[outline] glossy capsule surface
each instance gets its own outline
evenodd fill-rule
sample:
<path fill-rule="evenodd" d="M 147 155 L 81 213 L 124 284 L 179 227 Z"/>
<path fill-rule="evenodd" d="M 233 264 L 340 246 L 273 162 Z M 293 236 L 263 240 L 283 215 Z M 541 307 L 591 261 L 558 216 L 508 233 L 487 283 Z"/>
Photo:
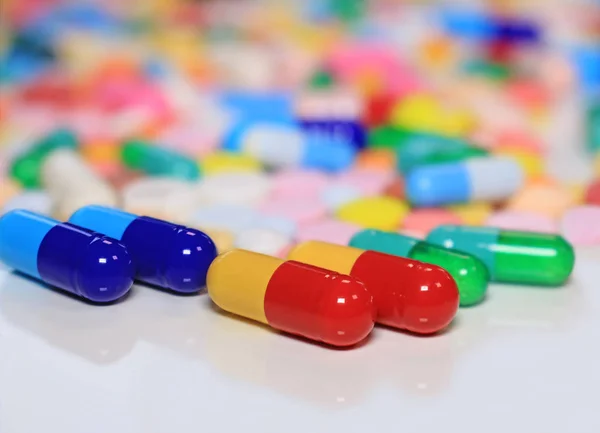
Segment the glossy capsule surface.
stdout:
<path fill-rule="evenodd" d="M 573 270 L 575 258 L 573 247 L 561 236 L 552 234 L 503 230 L 497 228 L 444 225 L 436 228 L 427 235 L 426 241 L 447 248 L 465 252 L 476 256 L 487 266 L 491 280 L 500 282 L 537 285 L 557 286 L 565 283 Z"/>
<path fill-rule="evenodd" d="M 199 167 L 196 161 L 170 149 L 139 140 L 132 140 L 124 143 L 122 149 L 121 158 L 124 164 L 131 169 L 141 171 L 149 175 L 170 177 L 187 180 L 195 180 L 199 179 L 201 175 Z"/>
<path fill-rule="evenodd" d="M 364 282 L 369 291 L 373 294 L 375 305 L 377 309 L 377 322 L 389 326 L 421 334 L 430 334 L 444 329 L 453 319 L 458 309 L 459 297 L 457 286 L 450 274 L 440 267 L 405 258 L 373 251 L 315 241 L 308 241 L 295 246 L 288 255 L 288 259 L 326 268 L 355 277 Z"/>
<path fill-rule="evenodd" d="M 61 223 L 46 216 L 23 210 L 13 210 L 0 217 L 0 260 L 16 270 L 53 286 L 94 302 L 104 303 L 117 300 L 128 292 L 133 282 L 134 271 L 130 256 L 125 247 L 115 239 L 69 223 Z"/>
<path fill-rule="evenodd" d="M 406 181 L 406 193 L 409 200 L 414 206 L 433 206 L 474 201 L 497 201 L 506 199 L 516 192 L 522 185 L 524 180 L 524 174 L 522 168 L 513 159 L 501 157 L 487 157 L 483 158 L 475 158 L 465 161 L 439 164 L 421 167 L 413 170 L 408 174 Z"/>
<path fill-rule="evenodd" d="M 370 229 L 357 232 L 349 242 L 349 246 L 404 257 L 439 266 L 449 272 L 456 282 L 460 297 L 460 306 L 469 306 L 479 303 L 485 298 L 489 277 L 486 266 L 477 258 L 469 254 L 454 251 L 413 238 L 396 233 Z"/>
<path fill-rule="evenodd" d="M 358 279 L 294 261 L 286 261 L 273 257 L 245 250 L 235 249 L 219 255 L 210 266 L 207 279 L 207 287 L 210 298 L 223 310 L 266 324 L 276 329 L 335 346 L 351 346 L 363 340 L 371 331 L 374 325 L 374 308 L 372 295 Z"/>
<path fill-rule="evenodd" d="M 135 268 L 135 275 L 138 280 L 180 293 L 191 293 L 199 291 L 205 284 L 208 268 L 216 256 L 216 246 L 210 237 L 201 231 L 146 216 L 139 216 L 113 208 L 95 205 L 90 205 L 80 209 L 71 216 L 70 222 L 92 230 L 104 233 L 121 241 L 127 248 L 132 258 Z"/>

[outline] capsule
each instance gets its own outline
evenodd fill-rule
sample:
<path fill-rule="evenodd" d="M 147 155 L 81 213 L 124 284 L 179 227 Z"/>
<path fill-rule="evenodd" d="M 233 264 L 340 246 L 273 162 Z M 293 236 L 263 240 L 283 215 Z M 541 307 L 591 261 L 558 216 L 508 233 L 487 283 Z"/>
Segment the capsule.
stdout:
<path fill-rule="evenodd" d="M 341 141 L 349 143 L 355 148 L 359 150 L 364 148 L 366 144 L 366 132 L 364 126 L 357 121 L 353 120 L 331 119 L 303 119 L 299 122 L 301 127 L 306 133 L 321 136 L 326 139 L 328 138 L 337 141 Z"/>
<path fill-rule="evenodd" d="M 241 152 L 249 154 L 268 166 L 276 168 L 295 167 L 315 168 L 333 172 L 343 170 L 351 166 L 356 156 L 356 149 L 347 142 L 317 135 L 307 134 L 299 127 L 290 123 L 282 122 L 245 122 L 235 126 L 227 135 L 223 144 L 223 150 L 234 152 Z"/>
<path fill-rule="evenodd" d="M 207 286 L 209 296 L 221 309 L 268 325 L 276 329 L 334 346 L 351 346 L 365 339 L 373 328 L 375 311 L 372 296 L 363 283 L 355 278 L 305 264 L 292 261 L 286 261 L 273 257 L 244 250 L 236 249 L 219 255 L 213 262 L 208 271 Z"/>
<path fill-rule="evenodd" d="M 146 216 L 138 216 L 114 208 L 92 205 L 81 208 L 70 217 L 70 222 L 92 230 L 104 233 L 122 242 L 131 254 L 135 269 L 135 278 L 146 283 L 181 293 L 191 293 L 199 291 L 205 285 L 207 270 L 216 256 L 216 246 L 209 236 L 200 231 Z"/>
<path fill-rule="evenodd" d="M 427 236 L 426 241 L 440 246 L 465 252 L 476 256 L 487 266 L 491 280 L 499 282 L 551 286 L 558 286 L 565 283 L 573 270 L 575 257 L 573 247 L 561 236 L 552 234 L 502 230 L 496 228 L 464 226 L 443 225 L 436 228 Z"/>
<path fill-rule="evenodd" d="M 478 259 L 472 255 L 450 250 L 413 238 L 396 233 L 377 230 L 364 230 L 355 234 L 349 242 L 349 246 L 398 256 L 436 265 L 448 271 L 455 281 L 459 292 L 461 307 L 474 305 L 480 302 L 485 298 L 489 277 L 486 266 Z"/>
<path fill-rule="evenodd" d="M 124 246 L 115 239 L 103 235 L 69 223 L 62 223 L 45 216 L 24 210 L 13 210 L 0 217 L 0 260 L 16 270 L 51 285 L 93 302 L 104 303 L 115 301 L 124 296 L 129 290 L 133 282 L 134 271 L 130 255 Z"/>
<path fill-rule="evenodd" d="M 459 297 L 457 286 L 450 274 L 440 267 L 392 255 L 317 241 L 308 241 L 299 244 L 288 253 L 288 260 L 295 260 L 350 275 L 363 281 L 374 297 L 378 323 L 420 334 L 430 334 L 444 329 L 453 319 L 458 309 Z"/>
<path fill-rule="evenodd" d="M 59 129 L 43 137 L 28 150 L 16 158 L 12 163 L 10 170 L 11 176 L 21 184 L 24 188 L 39 188 L 41 185 L 41 171 L 44 160 L 55 150 L 61 148 L 77 149 L 78 145 L 78 141 L 76 136 L 71 131 L 63 129 Z"/>
<path fill-rule="evenodd" d="M 170 177 L 187 180 L 196 180 L 200 178 L 201 174 L 198 164 L 193 159 L 169 149 L 155 145 L 139 140 L 130 140 L 123 144 L 121 156 L 122 162 L 131 169 L 141 171 L 149 175 L 158 176 Z"/>
<path fill-rule="evenodd" d="M 431 134 L 421 134 L 420 136 L 416 136 L 409 140 L 401 147 L 396 151 L 397 161 L 397 168 L 400 173 L 407 173 L 414 169 L 422 166 L 443 163 L 463 161 L 470 158 L 488 156 L 488 151 L 469 144 L 461 139 L 454 138 Z"/>
<path fill-rule="evenodd" d="M 114 207 L 117 203 L 117 195 L 113 188 L 93 171 L 78 154 L 69 149 L 58 149 L 48 156 L 42 165 L 42 183 L 52 199 L 53 203 L 52 215 L 59 220 L 65 220 L 80 207 L 91 204 L 99 204 Z"/>
<path fill-rule="evenodd" d="M 588 149 L 594 152 L 600 152 L 600 97 L 595 102 L 588 107 L 586 114 L 586 127 L 587 145 Z"/>
<path fill-rule="evenodd" d="M 485 158 L 476 158 L 461 162 L 440 164 L 432 166 L 421 167 L 410 172 L 407 177 L 406 186 L 407 197 L 412 204 L 419 207 L 441 205 L 474 201 L 500 201 L 508 198 L 522 186 L 524 178 L 522 168 L 512 159 L 500 157 L 487 157 Z"/>

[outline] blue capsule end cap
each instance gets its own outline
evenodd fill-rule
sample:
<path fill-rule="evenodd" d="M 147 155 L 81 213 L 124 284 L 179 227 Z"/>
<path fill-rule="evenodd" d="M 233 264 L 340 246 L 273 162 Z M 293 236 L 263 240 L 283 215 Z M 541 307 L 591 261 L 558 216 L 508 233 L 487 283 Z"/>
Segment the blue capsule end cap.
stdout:
<path fill-rule="evenodd" d="M 350 167 L 354 163 L 357 153 L 356 148 L 347 142 L 336 140 L 329 140 L 319 136 L 312 136 L 309 134 L 307 140 L 307 144 L 302 162 L 302 166 L 308 168 L 316 168 L 332 172 L 336 172 L 344 170 Z"/>
<path fill-rule="evenodd" d="M 116 301 L 128 293 L 133 283 L 134 275 L 134 268 L 130 256 L 125 247 L 114 239 L 103 236 L 95 239 L 90 243 L 85 254 L 82 258 L 78 272 L 78 282 L 77 287 L 80 296 L 97 303 L 107 303 Z"/>
<path fill-rule="evenodd" d="M 171 239 L 171 246 L 168 265 L 165 272 L 165 278 L 169 289 L 179 293 L 195 293 L 206 285 L 206 278 L 209 267 L 217 255 L 217 249 L 215 244 L 211 238 L 206 234 L 198 230 L 189 228 L 181 227 Z"/>
<path fill-rule="evenodd" d="M 422 207 L 427 206 L 435 206 L 456 203 L 468 202 L 471 190 L 467 170 L 462 164 L 448 163 L 450 164 L 441 164 L 414 169 L 408 175 L 406 179 L 406 195 L 410 203 L 414 206 Z"/>

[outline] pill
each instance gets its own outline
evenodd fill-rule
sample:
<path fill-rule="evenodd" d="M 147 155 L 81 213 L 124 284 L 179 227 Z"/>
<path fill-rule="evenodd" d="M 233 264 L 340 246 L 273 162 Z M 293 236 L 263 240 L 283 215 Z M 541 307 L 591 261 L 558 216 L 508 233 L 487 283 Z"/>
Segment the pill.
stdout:
<path fill-rule="evenodd" d="M 369 131 L 368 139 L 368 147 L 375 149 L 385 149 L 394 150 L 403 146 L 408 139 L 418 134 L 405 128 L 401 128 L 389 125 L 385 125 L 373 129 Z"/>
<path fill-rule="evenodd" d="M 381 194 L 392 179 L 393 174 L 389 172 L 384 172 L 376 170 L 362 169 L 351 169 L 340 174 L 334 177 L 334 182 L 336 183 L 350 185 L 359 189 L 364 196 L 372 196 Z"/>
<path fill-rule="evenodd" d="M 427 236 L 426 241 L 443 247 L 468 253 L 480 259 L 487 267 L 492 281 L 521 284 L 556 286 L 564 284 L 573 270 L 575 257 L 572 246 L 561 236 L 553 234 L 519 231 L 510 231 L 487 227 L 457 226 L 448 225 L 436 228 Z"/>
<path fill-rule="evenodd" d="M 6 202 L 0 213 L 5 213 L 13 210 L 22 209 L 46 215 L 50 215 L 52 206 L 52 200 L 46 191 L 42 190 L 28 189 L 16 195 Z"/>
<path fill-rule="evenodd" d="M 557 225 L 555 221 L 547 216 L 542 214 L 532 212 L 520 211 L 514 211 L 507 210 L 494 213 L 486 220 L 485 225 L 488 226 L 506 230 L 533 231 L 547 233 L 557 233 Z"/>
<path fill-rule="evenodd" d="M 259 161 L 248 155 L 231 152 L 226 152 L 218 151 L 206 155 L 201 161 L 202 170 L 206 175 L 210 175 L 223 172 L 253 172 L 261 170 L 261 165 Z"/>
<path fill-rule="evenodd" d="M 355 277 L 364 282 L 373 296 L 377 311 L 377 322 L 389 326 L 421 334 L 430 334 L 444 329 L 453 319 L 457 311 L 459 303 L 459 295 L 455 281 L 448 272 L 437 266 L 383 253 L 316 241 L 308 241 L 295 246 L 287 256 L 288 260 L 293 260 L 328 269 Z"/>
<path fill-rule="evenodd" d="M 316 197 L 327 184 L 329 179 L 327 175 L 319 171 L 305 170 L 283 170 L 273 175 L 273 185 L 271 194 L 276 197 L 284 196 L 285 197 Z"/>
<path fill-rule="evenodd" d="M 515 194 L 510 199 L 506 204 L 506 209 L 511 211 L 528 212 L 541 214 L 554 219 L 561 217 L 566 210 L 575 205 L 576 200 L 573 193 L 569 188 L 550 179 L 547 181 L 543 179 L 535 182 L 531 181 L 526 184 Z"/>
<path fill-rule="evenodd" d="M 130 256 L 125 247 L 115 239 L 91 231 L 69 223 L 62 223 L 45 216 L 24 210 L 13 210 L 0 217 L 0 260 L 20 272 L 90 301 L 102 303 L 111 302 L 123 297 L 132 287 L 134 271 Z"/>
<path fill-rule="evenodd" d="M 467 225 L 482 225 L 492 212 L 492 207 L 489 203 L 478 201 L 480 202 L 475 202 L 460 204 L 456 204 L 448 206 L 447 209 L 452 212 L 461 219 L 461 223 Z"/>
<path fill-rule="evenodd" d="M 197 189 L 198 199 L 204 204 L 211 204 L 254 205 L 258 205 L 264 201 L 269 195 L 271 190 L 271 179 L 266 174 L 258 172 L 226 172 L 206 176 L 200 181 Z"/>
<path fill-rule="evenodd" d="M 392 197 L 371 197 L 361 198 L 343 205 L 337 210 L 336 215 L 340 220 L 347 222 L 356 224 L 364 228 L 372 228 L 384 230 L 395 230 L 399 228 L 404 218 L 408 212 L 408 206 L 403 202 Z"/>
<path fill-rule="evenodd" d="M 597 152 L 600 151 L 600 98 L 595 98 L 598 100 L 588 105 L 586 112 L 586 145 L 589 150 L 593 152 Z"/>
<path fill-rule="evenodd" d="M 234 243 L 234 248 L 242 249 L 272 256 L 279 256 L 280 252 L 286 248 L 291 244 L 291 238 L 280 232 L 266 228 L 251 228 L 241 231 L 236 237 Z"/>
<path fill-rule="evenodd" d="M 201 227 L 212 230 L 221 230 L 231 232 L 234 236 L 243 230 L 252 228 L 256 221 L 260 219 L 261 215 L 258 211 L 250 207 L 240 205 L 220 204 L 201 206 L 193 213 L 186 223 L 195 227 Z"/>
<path fill-rule="evenodd" d="M 588 186 L 585 192 L 585 203 L 595 205 L 600 205 L 600 179 L 596 179 Z"/>
<path fill-rule="evenodd" d="M 456 163 L 446 163 L 418 168 L 409 173 L 406 182 L 406 193 L 409 200 L 414 206 L 433 206 L 481 200 L 494 202 L 509 198 L 520 188 L 523 182 L 523 171 L 517 163 L 509 159 L 498 157 L 490 157 L 488 158 L 475 158 L 467 161 Z"/>
<path fill-rule="evenodd" d="M 278 330 L 335 346 L 350 346 L 358 343 L 368 336 L 374 326 L 374 314 L 373 297 L 362 282 L 350 276 L 292 261 L 285 261 L 277 258 L 243 250 L 232 250 L 218 256 L 214 261 L 208 271 L 207 284 L 208 293 L 213 302 L 225 311 L 266 324 Z"/>
<path fill-rule="evenodd" d="M 394 172 L 396 168 L 396 158 L 394 152 L 386 149 L 366 149 L 359 154 L 356 163 L 356 167 L 360 169 L 375 170 L 380 170 L 384 172 Z"/>
<path fill-rule="evenodd" d="M 422 208 L 418 209 L 414 209 L 407 214 L 402 223 L 402 229 L 413 233 L 417 233 L 424 236 L 439 225 L 450 224 L 460 224 L 461 222 L 460 218 L 455 214 L 449 210 L 441 208 Z"/>
<path fill-rule="evenodd" d="M 349 185 L 333 183 L 325 187 L 321 192 L 319 196 L 320 201 L 330 212 L 335 211 L 344 205 L 363 197 L 363 195 L 357 187 Z"/>
<path fill-rule="evenodd" d="M 525 175 L 529 178 L 537 178 L 543 175 L 545 170 L 544 161 L 540 155 L 530 150 L 503 146 L 495 149 L 495 155 L 502 156 L 515 160 L 521 167 Z"/>
<path fill-rule="evenodd" d="M 121 158 L 124 165 L 131 169 L 141 171 L 152 176 L 158 176 L 171 177 L 186 180 L 195 180 L 200 178 L 200 169 L 196 161 L 184 155 L 172 150 L 140 140 L 131 140 L 123 143 L 121 153 Z"/>
<path fill-rule="evenodd" d="M 117 195 L 111 186 L 91 170 L 90 166 L 84 162 L 80 155 L 69 149 L 58 149 L 51 153 L 45 160 L 42 165 L 41 175 L 43 184 L 53 201 L 52 215 L 62 221 L 67 220 L 71 214 L 79 208 L 91 204 L 117 206 Z"/>
<path fill-rule="evenodd" d="M 396 154 L 397 162 L 397 167 L 400 173 L 407 173 L 416 168 L 423 166 L 448 162 L 457 162 L 476 157 L 482 157 L 488 154 L 487 150 L 472 145 L 461 139 L 453 138 L 432 134 L 422 134 L 407 141 L 403 146 L 398 149 Z"/>
<path fill-rule="evenodd" d="M 22 154 L 16 157 L 12 163 L 10 168 L 11 176 L 19 182 L 24 188 L 37 188 L 41 186 L 41 179 L 40 175 L 42 163 L 48 155 L 58 148 L 64 147 L 74 149 L 78 147 L 78 141 L 75 135 L 69 130 L 59 129 L 43 137 Z"/>
<path fill-rule="evenodd" d="M 396 233 L 377 230 L 364 230 L 355 234 L 347 245 L 352 247 L 380 252 L 436 265 L 446 270 L 455 280 L 460 296 L 460 306 L 471 306 L 480 302 L 485 298 L 489 277 L 486 266 L 478 259 L 472 255 L 443 248 L 415 238 Z"/>
<path fill-rule="evenodd" d="M 308 134 L 312 134 L 336 141 L 340 141 L 349 143 L 354 147 L 359 150 L 365 147 L 366 143 L 366 132 L 364 127 L 357 120 L 346 120 L 330 118 L 326 118 L 316 119 L 313 118 L 309 119 L 301 119 L 299 123 L 300 127 Z"/>
<path fill-rule="evenodd" d="M 121 192 L 123 209 L 130 213 L 147 215 L 161 219 L 176 221 L 183 221 L 189 218 L 197 208 L 200 202 L 195 183 L 177 179 L 160 177 L 150 178 L 146 177 L 135 180 L 126 185 Z"/>
<path fill-rule="evenodd" d="M 274 123 L 256 122 L 237 125 L 224 137 L 223 150 L 248 154 L 256 158 L 266 165 L 274 168 L 299 167 L 311 168 L 334 172 L 346 169 L 354 162 L 356 151 L 351 145 L 345 142 L 307 134 L 297 127 L 286 123 Z"/>
<path fill-rule="evenodd" d="M 567 240 L 577 246 L 588 246 L 600 244 L 600 206 L 583 206 L 575 207 L 566 212 L 562 219 L 560 224 L 561 228 L 561 232 Z"/>
<path fill-rule="evenodd" d="M 327 208 L 317 198 L 297 198 L 299 199 L 279 197 L 269 200 L 259 207 L 261 213 L 268 216 L 273 216 L 290 219 L 298 226 L 314 221 L 318 220 L 326 216 L 327 212 Z"/>
<path fill-rule="evenodd" d="M 331 219 L 324 219 L 303 225 L 299 230 L 295 240 L 298 242 L 302 242 L 312 240 L 314 240 L 343 245 L 347 245 L 352 236 L 356 233 L 361 230 L 361 227 L 355 224 L 345 222 Z"/>
<path fill-rule="evenodd" d="M 135 270 L 135 278 L 146 283 L 181 293 L 191 293 L 199 291 L 205 284 L 208 267 L 216 256 L 216 246 L 208 235 L 200 231 L 150 217 L 131 214 L 114 208 L 94 205 L 83 207 L 73 214 L 69 220 L 70 223 L 103 233 L 120 241 L 130 253 Z"/>

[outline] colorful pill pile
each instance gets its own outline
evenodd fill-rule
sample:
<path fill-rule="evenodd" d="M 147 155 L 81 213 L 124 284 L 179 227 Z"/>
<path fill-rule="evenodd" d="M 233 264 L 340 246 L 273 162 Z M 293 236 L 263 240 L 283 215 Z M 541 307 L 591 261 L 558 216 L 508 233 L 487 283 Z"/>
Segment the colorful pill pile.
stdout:
<path fill-rule="evenodd" d="M 485 303 L 490 283 L 538 286 L 540 298 L 546 295 L 543 286 L 566 286 L 575 264 L 575 247 L 600 244 L 600 80 L 599 29 L 583 23 L 556 26 L 559 13 L 539 17 L 509 1 L 501 7 L 432 6 L 414 2 L 281 2 L 280 7 L 250 1 L 239 14 L 211 2 L 168 1 L 146 8 L 56 0 L 49 3 L 8 1 L 5 20 L 9 26 L 0 48 L 0 259 L 6 266 L 91 302 L 109 303 L 123 298 L 135 281 L 179 294 L 201 293 L 206 285 L 208 296 L 223 310 L 309 340 L 343 348 L 364 341 L 376 323 L 417 336 L 447 331 L 460 308 Z M 415 32 L 410 20 L 428 24 Z M 563 140 L 565 128 L 577 139 Z M 570 171 L 570 159 L 582 162 Z"/>

